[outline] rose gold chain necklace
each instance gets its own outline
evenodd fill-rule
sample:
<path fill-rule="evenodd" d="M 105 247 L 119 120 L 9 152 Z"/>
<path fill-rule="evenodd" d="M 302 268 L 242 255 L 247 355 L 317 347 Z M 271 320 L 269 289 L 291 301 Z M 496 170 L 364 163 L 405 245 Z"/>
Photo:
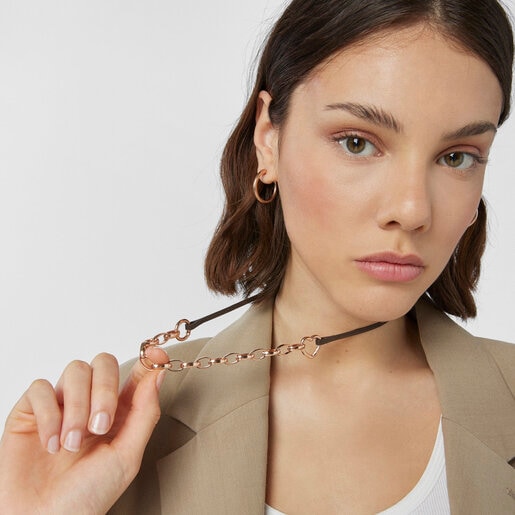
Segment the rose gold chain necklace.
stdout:
<path fill-rule="evenodd" d="M 170 360 L 166 363 L 155 363 L 147 355 L 147 350 L 152 347 L 161 346 L 173 339 L 181 342 L 187 340 L 193 330 L 202 324 L 252 302 L 261 296 L 258 294 L 192 322 L 186 319 L 179 320 L 173 330 L 157 334 L 152 338 L 145 340 L 140 346 L 140 360 L 144 367 L 150 370 L 164 369 L 173 372 L 179 372 L 190 368 L 205 369 L 217 364 L 232 365 L 249 360 L 261 360 L 268 357 L 283 356 L 295 351 L 301 351 L 303 355 L 311 359 L 315 358 L 322 345 L 338 340 L 343 339 L 370 331 L 383 325 L 387 322 L 380 322 L 335 335 L 323 337 L 317 335 L 305 336 L 296 344 L 283 344 L 270 349 L 259 348 L 247 353 L 238 353 L 232 352 L 220 357 L 202 357 L 190 362 L 177 359 Z M 183 333 L 181 336 L 181 328 L 183 328 Z"/>

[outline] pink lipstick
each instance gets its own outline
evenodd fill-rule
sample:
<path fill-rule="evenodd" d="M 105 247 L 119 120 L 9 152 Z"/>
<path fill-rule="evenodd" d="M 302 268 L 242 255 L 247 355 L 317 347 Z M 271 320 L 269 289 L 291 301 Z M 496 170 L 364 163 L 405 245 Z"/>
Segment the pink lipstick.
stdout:
<path fill-rule="evenodd" d="M 382 281 L 393 282 L 408 282 L 413 280 L 420 276 L 424 269 L 424 265 L 420 257 L 412 254 L 408 255 L 402 255 L 391 252 L 385 252 L 366 256 L 355 261 L 357 268 L 374 278 Z"/>

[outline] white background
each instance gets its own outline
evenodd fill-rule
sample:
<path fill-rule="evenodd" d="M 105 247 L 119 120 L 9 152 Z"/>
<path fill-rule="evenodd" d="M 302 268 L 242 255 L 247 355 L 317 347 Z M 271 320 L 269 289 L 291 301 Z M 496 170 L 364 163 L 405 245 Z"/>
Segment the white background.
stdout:
<path fill-rule="evenodd" d="M 66 363 L 75 358 L 89 361 L 100 351 L 112 352 L 122 361 L 137 355 L 140 341 L 170 327 L 181 317 L 197 318 L 233 301 L 210 294 L 203 284 L 203 257 L 223 203 L 217 167 L 223 144 L 242 107 L 247 91 L 249 65 L 282 3 L 278 0 L 173 2 L 161 0 L 18 1 L 0 0 L 0 398 L 0 424 L 13 404 L 34 378 L 45 377 L 55 382 Z M 514 341 L 512 299 L 515 288 L 514 252 L 515 178 L 514 162 L 515 122 L 507 123 L 497 138 L 487 178 L 486 194 L 490 204 L 490 244 L 485 260 L 479 296 L 480 318 L 467 326 L 477 334 Z M 214 334 L 234 317 L 228 317 L 196 331 L 196 335 Z"/>

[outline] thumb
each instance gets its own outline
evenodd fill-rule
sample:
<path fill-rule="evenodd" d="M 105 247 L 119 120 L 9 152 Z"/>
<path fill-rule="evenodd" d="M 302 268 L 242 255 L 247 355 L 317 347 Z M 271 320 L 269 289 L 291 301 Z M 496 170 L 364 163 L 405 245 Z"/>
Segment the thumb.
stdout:
<path fill-rule="evenodd" d="M 122 422 L 112 444 L 117 450 L 122 462 L 127 467 L 126 476 L 131 480 L 136 474 L 140 466 L 145 447 L 160 417 L 159 390 L 162 381 L 167 371 L 147 370 L 138 359 L 132 368 L 128 378 L 123 387 L 120 395 L 119 408 Z M 155 363 L 167 363 L 169 359 L 165 351 L 157 348 L 151 348 L 148 353 L 150 359 Z"/>
<path fill-rule="evenodd" d="M 115 422 L 113 428 L 117 434 L 121 436 L 124 429 L 129 423 L 129 418 L 135 411 L 139 413 L 142 418 L 141 422 L 148 421 L 148 426 L 144 431 L 153 428 L 159 417 L 160 412 L 158 394 L 160 383 L 164 378 L 166 371 L 150 370 L 144 367 L 141 362 L 137 360 L 130 371 L 129 375 L 120 392 Z M 157 348 L 151 348 L 148 352 L 148 357 L 155 363 L 166 363 L 169 359 L 165 351 Z"/>
<path fill-rule="evenodd" d="M 120 393 L 119 404 L 121 406 L 126 406 L 128 410 L 132 402 L 132 398 L 138 385 L 143 378 L 149 375 L 158 375 L 158 371 L 147 369 L 138 358 L 133 366 L 126 381 L 125 382 Z M 169 357 L 165 351 L 156 347 L 152 347 L 147 350 L 147 357 L 154 363 L 163 364 L 169 362 Z"/>
<path fill-rule="evenodd" d="M 130 390 L 134 386 L 130 407 L 124 422 L 111 444 L 116 447 L 121 458 L 128 468 L 127 474 L 130 480 L 134 477 L 140 466 L 144 450 L 153 430 L 159 419 L 160 415 L 159 397 L 158 396 L 160 383 L 167 372 L 163 370 L 159 372 L 146 370 L 141 366 L 146 371 L 139 377 L 135 375 L 134 379 L 129 378 L 127 386 Z M 135 373 L 139 374 L 140 370 L 135 366 Z"/>

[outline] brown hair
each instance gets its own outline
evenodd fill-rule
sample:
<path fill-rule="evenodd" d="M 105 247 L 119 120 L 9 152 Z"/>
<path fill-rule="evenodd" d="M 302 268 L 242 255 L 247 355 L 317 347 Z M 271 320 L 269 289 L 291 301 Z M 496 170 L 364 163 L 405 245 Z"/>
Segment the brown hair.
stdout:
<path fill-rule="evenodd" d="M 279 194 L 274 202 L 265 205 L 257 202 L 251 189 L 258 167 L 253 139 L 258 95 L 261 90 L 267 90 L 273 99 L 269 108 L 271 122 L 278 128 L 286 120 L 291 96 L 296 87 L 306 80 L 316 67 L 342 49 L 375 34 L 424 22 L 486 62 L 499 80 L 504 99 L 499 125 L 507 118 L 510 108 L 513 54 L 513 33 L 506 13 L 497 0 L 293 0 L 276 23 L 263 50 L 254 87 L 246 106 L 225 147 L 221 162 L 221 176 L 226 198 L 224 210 L 208 250 L 205 265 L 205 273 L 208 286 L 219 293 L 248 295 L 260 289 L 260 300 L 275 296 L 283 279 L 290 249 L 290 243 L 286 232 Z M 476 306 L 472 294 L 479 278 L 480 264 L 486 241 L 486 204 L 481 200 L 477 221 L 465 232 L 443 272 L 427 291 L 439 309 L 463 318 L 476 316 Z"/>

